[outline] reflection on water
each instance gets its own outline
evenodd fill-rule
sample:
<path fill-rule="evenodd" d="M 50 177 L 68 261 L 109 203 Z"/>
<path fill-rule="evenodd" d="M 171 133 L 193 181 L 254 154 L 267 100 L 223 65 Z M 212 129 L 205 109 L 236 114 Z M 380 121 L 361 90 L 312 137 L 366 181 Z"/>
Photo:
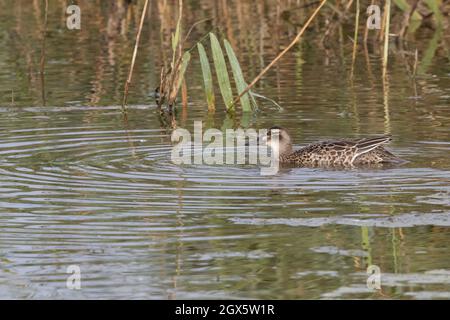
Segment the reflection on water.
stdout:
<path fill-rule="evenodd" d="M 348 86 L 349 59 L 327 54 L 313 43 L 303 45 L 283 59 L 282 63 L 261 82 L 258 91 L 277 99 L 284 108 L 282 112 L 263 104 L 261 113 L 250 116 L 225 117 L 223 113 L 207 114 L 202 94 L 199 65 L 190 66 L 190 106 L 187 114 L 178 113 L 177 125 L 192 130 L 194 120 L 203 120 L 205 127 L 225 128 L 238 126 L 260 128 L 281 125 L 289 129 L 297 146 L 323 139 L 390 133 L 395 137 L 389 148 L 410 162 L 400 167 L 351 169 L 343 171 L 314 168 L 285 168 L 275 176 L 260 176 L 260 169 L 254 166 L 174 165 L 170 160 L 170 131 L 147 95 L 154 87 L 158 72 L 155 63 L 160 53 L 158 24 L 145 30 L 129 102 L 140 103 L 129 107 L 128 122 L 124 122 L 119 106 L 126 70 L 139 10 L 133 6 L 112 17 L 106 11 L 115 9 L 105 5 L 102 19 L 86 20 L 89 26 L 77 36 L 58 28 L 59 9 L 51 6 L 49 14 L 46 75 L 46 107 L 42 104 L 39 82 L 35 77 L 35 52 L 29 46 L 38 45 L 39 33 L 33 27 L 43 15 L 26 6 L 20 12 L 25 17 L 36 17 L 26 24 L 11 13 L 18 7 L 1 0 L 0 25 L 6 32 L 0 39 L 7 50 L 0 53 L 0 257 L 0 297 L 5 298 L 328 298 L 448 298 L 450 261 L 447 245 L 449 241 L 450 149 L 448 130 L 450 123 L 450 63 L 438 55 L 413 85 L 401 58 L 393 53 L 387 92 L 380 79 L 380 63 L 377 55 L 370 55 L 369 62 L 358 56 L 353 86 Z M 266 33 L 262 39 L 248 38 L 259 24 L 272 28 L 270 12 L 256 18 L 248 34 L 233 38 L 233 30 L 225 29 L 234 46 L 243 48 L 242 57 L 250 60 L 246 72 L 252 76 L 265 63 L 251 58 L 261 49 L 263 62 L 269 60 L 290 35 L 290 29 L 273 37 Z M 382 292 L 372 292 L 366 288 L 366 268 L 374 263 L 382 272 Z M 80 265 L 82 276 L 82 291 L 66 289 L 67 266 Z M 106 29 L 109 35 L 93 42 Z M 15 93 L 14 104 L 10 103 L 11 88 Z M 65 40 L 77 41 L 77 47 L 67 44 Z M 345 57 L 352 48 L 343 46 Z M 368 74 L 367 62 L 371 68 L 373 79 Z M 30 43 L 20 37 L 30 35 Z M 219 17 L 219 25 L 228 25 Z"/>

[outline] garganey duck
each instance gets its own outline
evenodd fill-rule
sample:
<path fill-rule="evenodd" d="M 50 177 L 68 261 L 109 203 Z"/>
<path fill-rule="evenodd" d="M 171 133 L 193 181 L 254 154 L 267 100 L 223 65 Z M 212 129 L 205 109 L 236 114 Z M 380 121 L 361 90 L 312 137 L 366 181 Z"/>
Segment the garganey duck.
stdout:
<path fill-rule="evenodd" d="M 388 163 L 389 164 L 406 162 L 385 149 L 383 145 L 391 141 L 391 136 L 386 135 L 368 138 L 349 140 L 336 140 L 314 143 L 294 151 L 292 145 L 292 140 L 288 132 L 284 129 L 280 127 L 271 127 L 268 132 L 267 137 L 263 139 L 272 150 L 278 148 L 280 163 L 296 165 L 297 166 L 343 166 L 366 165 Z M 278 142 L 271 138 L 278 131 Z"/>

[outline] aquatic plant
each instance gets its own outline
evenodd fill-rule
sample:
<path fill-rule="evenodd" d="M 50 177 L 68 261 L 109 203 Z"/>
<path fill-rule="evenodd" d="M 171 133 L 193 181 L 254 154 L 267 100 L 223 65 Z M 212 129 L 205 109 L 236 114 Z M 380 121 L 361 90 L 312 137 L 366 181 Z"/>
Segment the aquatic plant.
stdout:
<path fill-rule="evenodd" d="M 234 109 L 233 102 L 233 96 L 232 92 L 230 79 L 228 73 L 224 55 L 222 51 L 221 47 L 216 37 L 213 33 L 210 33 L 211 46 L 214 64 L 215 69 L 221 94 L 223 98 L 227 110 Z"/>
<path fill-rule="evenodd" d="M 280 109 L 283 109 L 276 101 L 263 95 L 259 94 L 252 90 L 248 90 L 249 86 L 244 77 L 241 66 L 233 49 L 230 43 L 227 39 L 223 40 L 225 49 L 228 59 L 230 69 L 233 77 L 230 76 L 224 53 L 220 44 L 215 34 L 209 33 L 210 42 L 214 67 L 220 90 L 227 112 L 234 112 L 236 103 L 239 101 L 243 112 L 255 111 L 259 108 L 255 98 L 266 99 Z M 197 45 L 199 53 L 203 78 L 205 86 L 205 93 L 209 110 L 215 110 L 213 84 L 213 80 L 208 58 L 204 46 L 199 42 Z M 231 80 L 233 78 L 239 96 L 233 99 L 233 94 Z"/>
<path fill-rule="evenodd" d="M 268 70 L 280 60 L 283 55 L 287 52 L 300 40 L 306 29 L 313 20 L 327 0 L 323 0 L 308 19 L 292 42 L 273 59 L 258 75 L 250 84 L 247 84 L 243 77 L 242 70 L 233 49 L 228 41 L 224 39 L 224 43 L 237 89 L 239 95 L 232 101 L 232 91 L 224 56 L 219 42 L 214 34 L 210 33 L 211 44 L 216 74 L 218 78 L 219 86 L 227 110 L 234 110 L 234 105 L 240 101 L 243 111 L 247 111 L 254 110 L 258 108 L 255 97 L 266 99 L 270 101 L 280 108 L 282 108 L 275 101 L 264 96 L 256 93 L 250 90 L 262 77 Z M 207 76 L 204 80 L 205 84 L 210 82 L 210 71 L 203 67 L 207 64 L 204 54 L 203 46 L 198 48 L 203 60 L 202 66 L 203 74 Z M 207 97 L 214 93 L 205 85 Z"/>
<path fill-rule="evenodd" d="M 208 106 L 208 109 L 212 111 L 215 107 L 215 97 L 214 93 L 212 75 L 207 55 L 203 45 L 200 43 L 197 44 L 198 49 L 201 66 L 204 83 L 205 91 L 206 98 Z"/>
<path fill-rule="evenodd" d="M 305 8 L 314 7 L 309 18 L 302 22 L 300 30 L 295 38 L 268 64 L 261 71 L 250 83 L 246 81 L 241 65 L 230 42 L 224 37 L 220 37 L 208 30 L 202 39 L 193 45 L 189 50 L 183 51 L 184 42 L 181 38 L 182 31 L 181 24 L 183 4 L 180 0 L 177 24 L 175 30 L 171 35 L 172 53 L 170 63 L 165 64 L 160 73 L 160 83 L 157 92 L 159 106 L 165 104 L 170 107 L 175 105 L 178 93 L 181 87 L 183 106 L 187 106 L 187 88 L 185 84 L 184 75 L 192 56 L 192 48 L 197 47 L 208 110 L 212 111 L 216 109 L 215 87 L 218 87 L 221 97 L 228 112 L 236 111 L 238 103 L 244 112 L 254 111 L 258 109 L 256 98 L 268 99 L 276 104 L 274 101 L 252 91 L 253 86 L 301 39 L 305 31 L 325 4 L 327 5 L 322 12 L 327 27 L 324 37 L 329 37 L 333 34 L 332 30 L 337 24 L 340 28 L 339 38 L 342 43 L 342 24 L 353 17 L 354 21 L 353 44 L 351 59 L 351 79 L 353 79 L 354 67 L 360 43 L 363 43 L 366 51 L 369 38 L 380 41 L 374 43 L 380 47 L 383 77 L 387 76 L 390 40 L 392 36 L 396 36 L 396 44 L 400 43 L 406 33 L 413 32 L 417 27 L 417 22 L 421 23 L 431 17 L 438 30 L 442 29 L 445 14 L 442 1 L 416 0 L 412 1 L 402 0 L 386 0 L 382 9 L 381 27 L 377 32 L 369 33 L 367 25 L 364 34 L 364 41 L 360 42 L 358 38 L 361 25 L 360 12 L 370 4 L 377 4 L 378 1 L 350 0 L 337 1 L 323 0 L 317 5 L 309 3 L 298 8 Z M 283 9 L 281 17 L 288 17 L 289 23 L 295 26 L 288 11 L 297 9 Z M 421 64 L 425 65 L 431 55 L 432 50 L 425 60 L 416 64 L 415 69 L 422 71 Z M 315 27 L 321 30 L 321 24 L 317 23 Z M 409 21 L 415 21 L 414 28 Z M 353 4 L 355 10 L 350 10 Z M 442 38 L 438 37 L 439 43 Z"/>
<path fill-rule="evenodd" d="M 220 91 L 226 107 L 227 111 L 235 111 L 235 105 L 233 101 L 233 95 L 231 82 L 224 53 L 219 41 L 214 33 L 210 33 L 209 35 L 215 73 L 218 81 Z M 202 72 L 205 88 L 205 93 L 208 104 L 208 107 L 211 111 L 215 109 L 214 99 L 213 80 L 208 58 L 204 46 L 200 43 L 197 44 L 201 64 Z M 241 92 L 247 87 L 247 83 L 244 78 L 240 64 L 232 47 L 228 40 L 224 39 L 224 45 L 227 55 L 229 64 L 236 87 L 237 92 Z M 255 96 L 261 96 L 251 92 L 240 98 L 240 103 L 244 112 L 249 112 L 258 108 L 255 98 Z"/>
<path fill-rule="evenodd" d="M 161 107 L 164 103 L 170 108 L 172 108 L 176 101 L 179 90 L 184 80 L 184 75 L 190 61 L 191 56 L 189 51 L 183 52 L 184 44 L 189 34 L 181 41 L 182 27 L 181 23 L 183 3 L 182 0 L 179 0 L 179 9 L 177 25 L 175 31 L 171 36 L 172 58 L 169 66 L 165 61 L 165 65 L 161 68 L 160 77 L 160 84 L 156 91 L 158 107 Z M 182 95 L 183 99 L 187 99 L 187 93 Z M 187 105 L 187 101 L 183 101 L 183 105 Z"/>

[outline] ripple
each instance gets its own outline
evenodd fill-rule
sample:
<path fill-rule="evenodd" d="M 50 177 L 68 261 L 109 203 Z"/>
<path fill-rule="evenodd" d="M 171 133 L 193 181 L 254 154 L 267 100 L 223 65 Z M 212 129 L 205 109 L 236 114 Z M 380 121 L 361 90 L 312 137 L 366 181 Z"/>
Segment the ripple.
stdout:
<path fill-rule="evenodd" d="M 366 259 L 367 251 L 340 249 L 334 245 L 310 243 L 317 236 L 307 230 L 318 227 L 327 229 L 330 235 L 335 227 L 413 228 L 426 225 L 445 227 L 450 226 L 446 196 L 450 172 L 444 167 L 429 167 L 413 162 L 403 167 L 379 169 L 329 170 L 318 168 L 282 168 L 276 176 L 261 176 L 259 167 L 252 165 L 232 165 L 220 166 L 200 164 L 176 165 L 170 161 L 171 145 L 169 132 L 154 123 L 125 127 L 117 107 L 89 108 L 75 106 L 66 108 L 26 108 L 17 111 L 13 118 L 0 120 L 0 125 L 11 130 L 0 133 L 0 249 L 9 262 L 5 263 L 6 272 L 15 271 L 17 278 L 26 277 L 28 290 L 22 294 L 29 297 L 68 297 L 67 293 L 55 288 L 66 279 L 65 266 L 72 264 L 80 264 L 85 272 L 84 285 L 87 292 L 79 297 L 91 297 L 96 294 L 115 296 L 111 283 L 123 282 L 120 296 L 126 295 L 130 287 L 139 288 L 143 298 L 148 296 L 144 282 L 153 283 L 151 294 L 160 297 L 173 285 L 172 276 L 179 280 L 178 296 L 201 296 L 206 292 L 213 292 L 218 297 L 230 296 L 224 290 L 215 290 L 216 272 L 230 268 L 230 274 L 221 278 L 229 287 L 248 280 L 233 271 L 248 267 L 265 270 L 267 263 L 277 260 L 284 249 L 309 243 L 302 253 L 320 260 L 325 253 Z M 299 281 L 306 276 L 310 279 L 327 277 L 331 282 L 341 270 L 318 271 L 313 268 L 292 277 Z M 145 119 L 152 108 L 131 107 L 129 117 Z M 445 152 L 445 144 L 421 144 L 435 152 Z M 415 154 L 415 149 L 405 146 L 398 150 L 404 155 Z M 12 288 L 13 277 L 0 285 Z M 38 289 L 41 282 L 45 282 L 47 290 Z M 271 277 L 273 270 L 268 267 L 266 277 Z M 427 255 L 434 250 L 421 248 Z M 35 117 L 44 111 L 48 117 Z M 97 112 L 99 119 L 88 118 Z M 240 296 L 255 296 L 244 291 Z M 291 265 L 304 260 L 297 258 Z M 120 270 L 128 270 L 124 276 Z"/>
<path fill-rule="evenodd" d="M 445 213 L 410 214 L 405 214 L 401 215 L 377 217 L 372 218 L 370 214 L 364 218 L 359 217 L 345 216 L 339 216 L 315 218 L 270 218 L 266 219 L 260 218 L 233 218 L 229 220 L 237 224 L 262 225 L 280 225 L 295 226 L 318 227 L 331 224 L 359 226 L 383 227 L 388 228 L 411 227 L 425 225 L 445 226 L 446 227 L 450 226 L 450 211 Z"/>

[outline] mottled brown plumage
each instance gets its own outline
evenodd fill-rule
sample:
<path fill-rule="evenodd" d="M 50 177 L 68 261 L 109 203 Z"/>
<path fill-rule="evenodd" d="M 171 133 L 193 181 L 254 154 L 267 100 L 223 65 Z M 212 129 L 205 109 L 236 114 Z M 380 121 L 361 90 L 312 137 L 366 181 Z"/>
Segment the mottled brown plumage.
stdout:
<path fill-rule="evenodd" d="M 266 142 L 272 149 L 278 148 L 280 162 L 299 166 L 343 166 L 366 165 L 388 163 L 399 163 L 404 161 L 384 149 L 383 145 L 391 141 L 391 137 L 386 135 L 377 137 L 351 140 L 341 140 L 325 141 L 311 144 L 293 152 L 291 137 L 285 129 L 278 127 L 273 127 L 269 130 Z M 271 138 L 278 133 L 279 142 Z"/>

